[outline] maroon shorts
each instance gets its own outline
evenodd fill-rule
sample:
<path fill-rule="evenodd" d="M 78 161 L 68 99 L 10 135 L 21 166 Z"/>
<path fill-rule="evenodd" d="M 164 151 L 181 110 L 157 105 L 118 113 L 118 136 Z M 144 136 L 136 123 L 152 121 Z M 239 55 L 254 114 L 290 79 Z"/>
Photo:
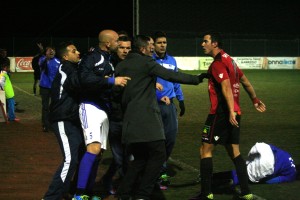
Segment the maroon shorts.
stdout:
<path fill-rule="evenodd" d="M 239 144 L 240 128 L 240 124 L 241 116 L 239 115 L 236 116 L 236 120 L 238 121 L 239 125 L 239 127 L 235 127 L 230 124 L 229 119 L 229 114 L 227 113 L 219 113 L 217 114 L 209 114 L 206 120 L 205 125 L 203 129 L 202 136 L 202 142 L 208 143 L 211 144 L 223 144 L 221 145 L 230 144 Z"/>

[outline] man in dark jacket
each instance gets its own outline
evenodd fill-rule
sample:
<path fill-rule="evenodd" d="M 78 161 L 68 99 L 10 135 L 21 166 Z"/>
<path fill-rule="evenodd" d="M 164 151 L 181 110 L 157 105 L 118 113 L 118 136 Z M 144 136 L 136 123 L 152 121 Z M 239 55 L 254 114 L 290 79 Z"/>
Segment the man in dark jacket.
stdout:
<path fill-rule="evenodd" d="M 59 45 L 58 53 L 62 60 L 57 73 L 53 81 L 51 89 L 51 99 L 49 117 L 49 121 L 50 121 L 55 134 L 58 140 L 58 143 L 63 154 L 63 161 L 59 166 L 51 182 L 47 191 L 44 196 L 44 200 L 57 199 L 62 199 L 64 195 L 68 193 L 70 186 L 70 182 L 79 163 L 79 150 L 84 148 L 82 130 L 79 118 L 79 92 L 81 91 L 77 71 L 80 53 L 72 42 L 66 42 Z"/>
<path fill-rule="evenodd" d="M 128 152 L 133 155 L 134 159 L 129 165 L 125 176 L 117 192 L 119 199 L 129 199 L 133 197 L 137 199 L 150 199 L 151 194 L 157 179 L 159 176 L 161 167 L 166 159 L 165 137 L 160 112 L 156 98 L 156 77 L 160 77 L 167 80 L 185 84 L 198 85 L 205 77 L 205 73 L 198 76 L 175 72 L 171 72 L 161 66 L 152 59 L 153 48 L 150 42 L 150 38 L 139 34 L 134 41 L 133 49 L 125 59 L 116 67 L 116 76 L 128 76 L 132 78 L 127 84 L 123 91 L 122 100 L 122 106 L 124 110 L 123 127 L 123 131 L 122 140 L 126 145 Z M 140 181 L 134 194 L 132 193 L 138 176 Z"/>

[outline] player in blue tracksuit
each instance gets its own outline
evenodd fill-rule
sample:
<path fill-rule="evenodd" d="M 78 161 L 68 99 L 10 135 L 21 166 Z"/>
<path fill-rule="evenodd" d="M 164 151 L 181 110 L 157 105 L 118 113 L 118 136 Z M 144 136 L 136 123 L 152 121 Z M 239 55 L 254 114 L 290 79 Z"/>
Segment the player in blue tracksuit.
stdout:
<path fill-rule="evenodd" d="M 266 151 L 263 152 L 257 151 L 260 155 L 260 158 L 254 158 L 253 160 L 249 160 L 247 164 L 247 169 L 250 181 L 255 183 L 259 182 L 262 183 L 269 183 L 267 184 L 277 183 L 290 182 L 295 180 L 297 175 L 296 167 L 292 158 L 290 154 L 287 152 L 273 145 L 269 144 L 261 143 L 257 143 L 256 145 L 260 144 L 261 145 L 265 145 L 266 147 L 271 149 L 274 159 L 274 163 L 273 165 L 269 167 L 270 171 L 269 173 L 262 174 L 261 176 L 257 175 L 257 171 L 261 171 L 261 166 L 263 162 L 262 157 L 263 159 L 262 155 L 266 153 Z M 251 167 L 251 164 L 256 162 L 256 159 L 258 159 L 260 163 L 259 165 L 254 163 L 254 167 Z M 253 153 L 249 153 L 248 157 L 250 158 Z M 272 157 L 272 155 L 268 155 L 266 156 Z"/>
<path fill-rule="evenodd" d="M 157 83 L 161 84 L 164 90 L 156 90 L 156 94 L 164 126 L 164 130 L 166 139 L 166 149 L 167 161 L 170 156 L 172 151 L 175 144 L 178 127 L 178 122 L 176 105 L 172 102 L 176 98 L 179 102 L 180 112 L 180 116 L 184 115 L 185 110 L 183 93 L 181 87 L 179 83 L 170 82 L 159 77 L 157 77 Z M 163 67 L 169 70 L 173 71 L 178 72 L 177 64 L 175 58 L 170 55 L 166 53 L 167 43 L 166 33 L 159 31 L 153 34 L 154 45 L 154 49 L 155 53 L 153 55 L 154 60 L 158 63 Z M 166 189 L 169 182 L 166 178 L 167 176 L 167 166 L 165 162 L 162 168 L 161 176 L 161 180 L 163 179 L 160 185 L 160 189 Z"/>
<path fill-rule="evenodd" d="M 251 149 L 248 155 L 247 164 L 247 170 L 248 174 L 249 182 L 255 184 L 255 183 L 274 184 L 290 182 L 300 179 L 300 164 L 295 165 L 293 159 L 289 153 L 273 145 L 261 142 L 257 142 Z M 236 170 L 229 171 L 219 172 L 213 174 L 212 184 L 212 188 L 215 193 L 220 192 L 238 192 L 235 188 L 236 185 L 240 184 L 237 175 Z M 190 198 L 190 200 L 195 200 L 200 198 L 197 196 Z M 202 192 L 200 190 L 199 194 Z"/>
<path fill-rule="evenodd" d="M 47 46 L 45 50 L 45 55 L 40 58 L 39 60 L 39 64 L 41 71 L 40 81 L 39 85 L 40 89 L 40 93 L 42 101 L 42 122 L 43 130 L 44 132 L 48 132 L 49 126 L 50 126 L 48 118 L 49 110 L 49 106 L 51 91 L 51 85 L 58 70 L 59 64 L 60 66 L 60 61 L 55 56 L 55 48 L 50 46 Z"/>
<path fill-rule="evenodd" d="M 291 182 L 296 180 L 298 174 L 297 169 L 299 168 L 298 164 L 296 168 L 296 166 L 291 155 L 287 152 L 271 144 L 267 144 L 262 142 L 258 142 L 251 149 L 248 155 L 247 164 L 247 170 L 250 183 L 259 183 L 274 184 L 278 183 Z M 215 185 L 219 185 L 221 183 L 226 183 L 226 180 L 232 180 L 234 185 L 238 185 L 239 181 L 235 170 L 230 171 L 222 172 L 213 174 L 213 181 Z"/>

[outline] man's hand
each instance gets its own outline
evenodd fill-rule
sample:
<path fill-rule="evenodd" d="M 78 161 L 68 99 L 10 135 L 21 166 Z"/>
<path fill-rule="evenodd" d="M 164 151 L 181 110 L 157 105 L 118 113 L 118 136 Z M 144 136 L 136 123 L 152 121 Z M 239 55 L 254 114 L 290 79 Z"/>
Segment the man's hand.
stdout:
<path fill-rule="evenodd" d="M 185 107 L 183 99 L 182 101 L 179 101 L 180 113 L 180 114 L 178 115 L 183 116 L 185 112 Z"/>
<path fill-rule="evenodd" d="M 171 101 L 170 101 L 169 97 L 165 96 L 161 98 L 160 101 L 164 102 L 166 105 L 170 105 Z"/>
<path fill-rule="evenodd" d="M 163 91 L 163 86 L 159 83 L 157 81 L 156 85 L 156 89 L 160 91 Z"/>
<path fill-rule="evenodd" d="M 199 79 L 199 82 L 202 83 L 204 78 L 208 78 L 206 79 L 210 78 L 211 75 L 207 73 L 202 73 L 198 75 L 197 75 Z"/>
<path fill-rule="evenodd" d="M 41 53 L 44 51 L 44 47 L 43 47 L 42 43 L 36 43 Z"/>
<path fill-rule="evenodd" d="M 229 121 L 233 126 L 238 127 L 239 127 L 239 125 L 236 119 L 236 113 L 234 112 L 230 112 L 229 119 Z"/>
<path fill-rule="evenodd" d="M 115 80 L 115 85 L 118 85 L 123 87 L 127 85 L 127 81 L 132 79 L 129 77 L 116 77 Z"/>
<path fill-rule="evenodd" d="M 263 112 L 266 111 L 266 107 L 264 103 L 257 98 L 253 98 L 255 99 L 252 99 L 253 104 L 257 111 L 258 110 L 259 112 Z"/>

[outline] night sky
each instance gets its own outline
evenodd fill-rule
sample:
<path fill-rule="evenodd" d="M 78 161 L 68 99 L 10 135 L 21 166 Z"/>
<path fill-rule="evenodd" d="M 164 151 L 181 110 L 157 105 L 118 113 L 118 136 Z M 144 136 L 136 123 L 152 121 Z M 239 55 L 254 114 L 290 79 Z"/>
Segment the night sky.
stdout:
<path fill-rule="evenodd" d="M 208 1 L 204 0 L 154 0 L 148 1 L 144 0 L 140 0 L 140 33 L 148 33 L 154 30 L 163 30 L 172 32 L 200 32 L 206 29 L 214 29 L 228 33 L 255 34 L 285 34 L 300 35 L 299 27 L 300 21 L 299 1 L 279 1 L 231 0 L 212 0 Z M 131 34 L 133 31 L 133 5 L 132 0 L 122 0 L 118 1 L 110 0 L 106 1 L 100 0 L 85 0 L 77 1 L 61 0 L 59 1 L 37 1 L 33 3 L 26 1 L 16 3 L 15 1 L 8 1 L 0 6 L 0 11 L 2 18 L 0 36 L 31 37 L 43 37 L 47 36 L 60 37 L 97 37 L 100 30 L 108 28 L 118 31 L 125 30 Z"/>
<path fill-rule="evenodd" d="M 57 1 L 53 0 L 51 1 L 34 1 L 37 3 L 32 3 L 32 1 L 24 1 L 16 3 L 7 1 L 6 5 L 1 5 L 0 10 L 1 16 L 2 16 L 0 36 L 22 36 L 35 37 L 54 36 L 58 37 L 62 36 L 83 37 L 90 36 L 94 37 L 98 35 L 99 31 L 106 28 L 113 29 L 117 31 L 122 30 L 132 31 L 132 0 L 123 0 L 119 2 L 111 0 L 106 1 L 100 0 L 87 0 L 75 1 L 63 0 Z"/>

